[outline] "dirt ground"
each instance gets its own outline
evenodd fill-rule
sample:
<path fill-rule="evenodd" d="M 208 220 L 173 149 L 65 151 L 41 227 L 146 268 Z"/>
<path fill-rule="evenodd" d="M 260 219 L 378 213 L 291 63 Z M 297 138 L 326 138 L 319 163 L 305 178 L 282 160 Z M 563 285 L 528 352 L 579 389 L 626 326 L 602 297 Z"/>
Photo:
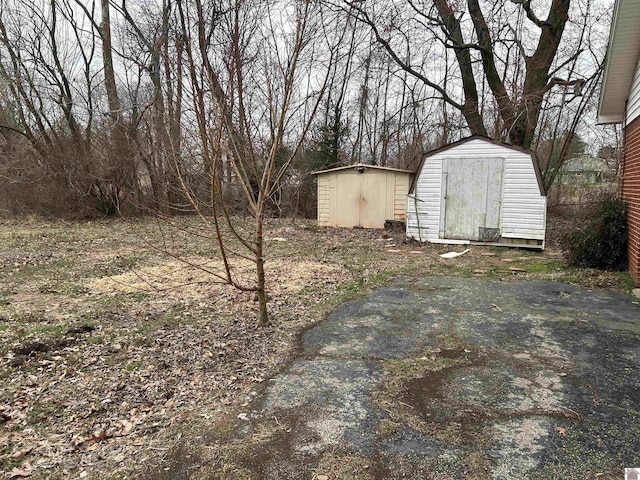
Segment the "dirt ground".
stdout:
<path fill-rule="evenodd" d="M 438 255 L 452 248 L 403 243 L 402 233 L 363 230 L 319 229 L 312 222 L 274 221 L 268 227 L 268 264 L 271 326 L 256 329 L 257 306 L 252 295 L 217 283 L 211 272 L 219 271 L 219 255 L 211 235 L 196 219 L 117 221 L 73 223 L 28 218 L 0 222 L 0 438 L 0 474 L 8 478 L 183 478 L 251 478 L 258 475 L 231 446 L 241 433 L 269 445 L 278 430 L 290 428 L 275 415 L 275 423 L 261 422 L 248 428 L 246 419 L 272 384 L 269 380 L 286 369 L 301 347 L 300 333 L 316 325 L 335 307 L 371 292 L 397 275 L 437 275 L 511 283 L 522 280 L 556 281 L 593 288 L 625 291 L 632 287 L 628 275 L 568 268 L 558 251 L 537 252 L 480 247 L 455 260 L 442 260 Z M 400 380 L 378 395 L 381 408 L 406 386 Z M 238 278 L 251 281 L 251 265 L 240 260 L 234 268 Z M 386 369 L 371 368 L 369 384 L 385 378 Z M 367 465 L 366 456 L 350 455 L 348 465 Z M 331 457 L 324 453 L 316 468 L 331 464 Z M 381 427 L 393 431 L 392 417 L 383 420 Z M 450 362 L 460 361 L 456 348 L 452 347 Z M 335 429 L 325 427 L 325 436 L 331 437 Z M 418 401 L 402 397 L 403 405 Z M 341 462 L 343 454 L 336 451 L 336 462 Z"/>

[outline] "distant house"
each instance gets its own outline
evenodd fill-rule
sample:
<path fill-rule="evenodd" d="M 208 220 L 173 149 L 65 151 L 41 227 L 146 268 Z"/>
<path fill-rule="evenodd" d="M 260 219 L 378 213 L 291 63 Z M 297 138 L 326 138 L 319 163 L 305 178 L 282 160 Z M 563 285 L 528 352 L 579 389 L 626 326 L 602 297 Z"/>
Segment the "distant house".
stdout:
<path fill-rule="evenodd" d="M 565 162 L 560 173 L 560 183 L 570 185 L 590 185 L 609 182 L 614 180 L 615 174 L 604 159 L 588 155 L 580 155 Z"/>
<path fill-rule="evenodd" d="M 318 222 L 319 226 L 378 228 L 383 228 L 387 220 L 404 222 L 406 217 L 406 198 L 413 173 L 405 170 L 361 164 L 357 164 L 316 172 L 318 193 Z"/>
<path fill-rule="evenodd" d="M 544 248 L 546 221 L 546 198 L 537 164 L 531 152 L 481 136 L 475 135 L 424 154 L 408 195 L 406 232 L 409 238 L 434 243 L 483 243 Z"/>
<path fill-rule="evenodd" d="M 589 155 L 580 155 L 565 162 L 548 194 L 553 201 L 554 206 L 558 208 L 569 209 L 596 202 L 605 195 L 615 194 L 619 187 L 615 167 L 611 167 L 607 160 Z"/>
<path fill-rule="evenodd" d="M 629 270 L 637 285 L 640 285 L 640 64 L 640 0 L 617 0 L 615 4 L 598 111 L 598 123 L 623 123 L 625 139 L 622 164 L 622 194 L 628 205 L 629 247 Z"/>

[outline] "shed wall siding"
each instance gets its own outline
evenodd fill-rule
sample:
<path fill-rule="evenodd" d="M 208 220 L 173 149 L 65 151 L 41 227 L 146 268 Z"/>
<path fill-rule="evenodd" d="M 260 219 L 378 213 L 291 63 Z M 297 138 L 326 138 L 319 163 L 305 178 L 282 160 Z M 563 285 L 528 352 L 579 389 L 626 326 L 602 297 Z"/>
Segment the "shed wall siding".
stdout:
<path fill-rule="evenodd" d="M 334 174 L 319 175 L 317 179 L 318 195 L 317 212 L 318 224 L 321 226 L 328 226 L 331 220 L 332 202 L 335 201 L 335 189 L 331 188 L 332 179 Z"/>
<path fill-rule="evenodd" d="M 626 111 L 626 123 L 630 124 L 632 121 L 640 116 L 640 60 L 635 71 L 634 77 L 629 94 Z"/>
<path fill-rule="evenodd" d="M 640 286 L 640 118 L 637 118 L 633 123 L 629 124 L 625 130 L 625 146 L 624 163 L 622 187 L 622 194 L 624 199 L 628 204 L 627 218 L 629 233 L 629 245 L 628 249 L 629 263 L 629 272 L 634 279 L 636 286 Z"/>
<path fill-rule="evenodd" d="M 385 202 L 385 220 L 393 219 L 394 211 L 395 183 L 396 185 L 396 173 L 392 172 L 386 175 L 386 191 L 384 192 L 386 201 Z"/>
<path fill-rule="evenodd" d="M 497 156 L 504 159 L 504 181 L 501 220 L 501 232 L 503 237 L 544 240 L 546 217 L 546 197 L 541 196 L 531 156 L 528 154 L 478 139 L 466 142 L 427 158 L 416 182 L 415 193 L 418 199 L 416 216 L 416 205 L 412 197 L 408 201 L 408 212 L 407 235 L 416 239 L 429 240 L 438 239 L 441 215 L 442 161 L 447 158 L 479 158 Z M 419 229 L 422 235 L 417 234 Z"/>
<path fill-rule="evenodd" d="M 422 172 L 417 172 L 418 177 L 416 181 L 416 187 L 413 194 L 409 195 L 407 204 L 407 235 L 415 239 L 423 241 L 428 240 L 434 240 L 439 238 L 441 194 L 442 161 L 442 157 L 438 156 L 434 156 L 426 159 L 423 166 Z"/>
<path fill-rule="evenodd" d="M 410 186 L 410 174 L 400 172 L 396 172 L 394 182 L 393 209 L 393 216 L 388 218 L 398 221 L 406 221 L 407 194 Z"/>
<path fill-rule="evenodd" d="M 531 156 L 528 154 L 503 148 L 505 161 L 502 214 L 502 236 L 505 237 L 544 240 L 546 220 L 546 197 L 541 196 Z"/>

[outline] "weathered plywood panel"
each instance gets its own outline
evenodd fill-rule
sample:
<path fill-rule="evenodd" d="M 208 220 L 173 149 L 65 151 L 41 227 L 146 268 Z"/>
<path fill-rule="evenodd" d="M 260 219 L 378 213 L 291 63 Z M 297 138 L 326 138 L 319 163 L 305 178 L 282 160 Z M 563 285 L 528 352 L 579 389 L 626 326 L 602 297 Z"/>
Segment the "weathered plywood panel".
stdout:
<path fill-rule="evenodd" d="M 386 174 L 385 183 L 385 188 L 384 192 L 377 193 L 380 195 L 385 194 L 384 209 L 384 219 L 392 219 L 394 214 L 394 198 L 395 184 L 396 172 L 390 172 Z M 382 226 L 384 228 L 384 221 Z"/>
<path fill-rule="evenodd" d="M 386 220 L 404 220 L 406 213 L 406 197 L 409 187 L 410 173 L 390 169 L 366 168 L 363 172 L 359 172 L 355 169 L 344 169 L 322 173 L 318 175 L 318 224 L 324 226 L 343 226 L 348 227 L 361 226 L 367 228 L 383 228 Z"/>
<path fill-rule="evenodd" d="M 503 159 L 498 157 L 488 157 L 486 158 L 448 158 L 445 162 L 443 169 L 443 188 L 442 209 L 444 213 L 440 228 L 441 238 L 467 240 L 486 240 L 481 229 L 500 229 L 500 214 L 503 168 Z"/>

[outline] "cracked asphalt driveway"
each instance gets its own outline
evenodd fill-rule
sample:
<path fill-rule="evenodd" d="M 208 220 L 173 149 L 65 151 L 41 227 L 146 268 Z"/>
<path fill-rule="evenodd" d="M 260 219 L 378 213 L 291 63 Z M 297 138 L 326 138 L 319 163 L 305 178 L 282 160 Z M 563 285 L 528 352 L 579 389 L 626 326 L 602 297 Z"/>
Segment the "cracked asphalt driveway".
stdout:
<path fill-rule="evenodd" d="M 401 277 L 366 297 L 340 306 L 324 321 L 302 335 L 300 355 L 279 375 L 271 380 L 260 400 L 252 404 L 242 425 L 231 476 L 273 479 L 349 478 L 358 479 L 428 478 L 447 479 L 506 479 L 519 478 L 540 479 L 623 478 L 623 467 L 640 467 L 640 306 L 623 293 L 592 291 L 566 284 L 547 282 L 505 283 L 472 279 L 438 277 Z"/>

